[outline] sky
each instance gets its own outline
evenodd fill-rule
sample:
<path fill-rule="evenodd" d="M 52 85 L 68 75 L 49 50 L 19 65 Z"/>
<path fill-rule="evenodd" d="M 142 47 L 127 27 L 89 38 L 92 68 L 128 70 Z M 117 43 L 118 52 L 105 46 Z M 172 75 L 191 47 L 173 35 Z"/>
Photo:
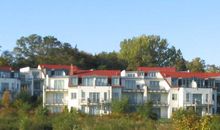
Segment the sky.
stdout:
<path fill-rule="evenodd" d="M 62 42 L 72 43 L 73 48 L 76 44 L 78 49 L 94 54 L 104 51 L 108 52 L 120 50 L 120 43 L 122 40 L 145 34 L 148 35 L 158 35 L 167 40 L 170 46 L 174 46 L 182 51 L 183 55 L 186 60 L 191 60 L 196 57 L 199 57 L 205 60 L 206 64 L 213 64 L 220 65 L 220 56 L 218 53 L 220 50 L 220 1 L 204 0 L 121 0 L 51 0 L 0 0 L 0 46 L 2 46 L 1 50 L 12 50 L 16 45 L 16 40 L 23 36 L 28 36 L 32 34 L 37 34 L 43 36 L 52 35 Z"/>

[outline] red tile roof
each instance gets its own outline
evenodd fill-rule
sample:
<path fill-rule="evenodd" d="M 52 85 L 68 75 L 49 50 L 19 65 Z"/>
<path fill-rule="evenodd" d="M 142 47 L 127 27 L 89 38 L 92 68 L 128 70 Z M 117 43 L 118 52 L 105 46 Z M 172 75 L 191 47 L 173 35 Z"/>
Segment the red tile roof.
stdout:
<path fill-rule="evenodd" d="M 138 69 L 136 70 L 141 71 L 147 72 L 152 71 L 159 71 L 172 72 L 176 72 L 176 68 L 174 67 L 138 67 Z"/>
<path fill-rule="evenodd" d="M 161 72 L 161 73 L 164 77 L 168 77 L 181 78 L 194 78 L 192 77 L 201 78 L 207 78 L 216 77 L 220 76 L 220 73 L 205 73 L 191 72 Z"/>
<path fill-rule="evenodd" d="M 12 67 L 8 66 L 0 66 L 0 70 L 7 71 L 12 71 L 13 70 Z"/>
<path fill-rule="evenodd" d="M 80 77 L 89 76 L 104 76 L 109 77 L 116 76 L 120 76 L 120 70 L 81 70 L 76 73 L 78 74 L 73 74 L 78 76 Z"/>

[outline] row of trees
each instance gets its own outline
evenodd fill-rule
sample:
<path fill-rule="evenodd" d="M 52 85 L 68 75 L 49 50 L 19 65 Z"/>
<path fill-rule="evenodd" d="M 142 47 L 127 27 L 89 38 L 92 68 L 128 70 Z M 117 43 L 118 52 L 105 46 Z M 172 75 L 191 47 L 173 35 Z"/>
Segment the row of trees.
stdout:
<path fill-rule="evenodd" d="M 89 53 L 79 50 L 76 46 L 72 47 L 70 43 L 62 43 L 56 38 L 52 36 L 47 36 L 43 37 L 36 34 L 32 34 L 32 35 L 18 39 L 15 46 L 12 51 L 2 51 L 0 58 L 0 65 L 10 65 L 16 67 L 21 67 L 28 66 L 35 67 L 39 64 L 71 64 L 76 65 L 84 69 L 122 69 L 135 70 L 139 66 L 168 66 L 175 67 L 179 70 L 183 71 L 188 70 L 195 72 L 202 72 L 206 71 L 213 72 L 220 72 L 220 67 L 213 65 L 206 65 L 204 60 L 203 60 L 198 57 L 190 61 L 186 61 L 183 56 L 181 50 L 169 45 L 166 39 L 162 39 L 158 36 L 152 35 L 148 36 L 144 35 L 123 40 L 120 44 L 120 52 L 103 52 L 93 55 Z"/>

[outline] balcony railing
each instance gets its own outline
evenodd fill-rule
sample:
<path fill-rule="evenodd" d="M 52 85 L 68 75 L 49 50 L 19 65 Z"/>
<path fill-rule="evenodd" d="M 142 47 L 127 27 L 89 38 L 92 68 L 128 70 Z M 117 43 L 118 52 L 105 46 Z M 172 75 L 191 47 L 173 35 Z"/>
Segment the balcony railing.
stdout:
<path fill-rule="evenodd" d="M 168 103 L 166 102 L 162 102 L 158 100 L 159 101 L 153 100 L 147 100 L 150 101 L 153 103 L 153 106 L 168 106 Z"/>
<path fill-rule="evenodd" d="M 92 99 L 88 98 L 86 99 L 81 99 L 80 104 L 83 105 L 97 105 L 101 104 L 99 105 L 110 103 L 111 101 L 112 100 L 107 100 L 101 99 L 103 100 L 97 99 Z"/>
<path fill-rule="evenodd" d="M 56 88 L 46 87 L 47 88 L 44 90 L 48 91 L 68 91 L 68 89 L 66 88 Z"/>
<path fill-rule="evenodd" d="M 157 93 L 168 93 L 169 91 L 165 89 L 160 89 L 148 88 L 147 90 L 148 92 Z"/>
<path fill-rule="evenodd" d="M 44 104 L 47 105 L 59 105 L 57 106 L 62 105 L 60 106 L 64 105 L 67 105 L 67 101 L 48 101 Z"/>
<path fill-rule="evenodd" d="M 132 92 L 138 92 L 143 93 L 144 91 L 144 89 L 124 89 L 121 91 L 125 92 L 129 92 L 127 93 Z"/>

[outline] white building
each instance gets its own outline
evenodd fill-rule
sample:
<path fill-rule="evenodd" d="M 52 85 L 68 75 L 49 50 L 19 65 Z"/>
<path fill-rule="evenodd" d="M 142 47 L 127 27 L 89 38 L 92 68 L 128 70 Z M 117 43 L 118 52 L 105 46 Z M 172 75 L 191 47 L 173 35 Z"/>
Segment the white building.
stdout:
<path fill-rule="evenodd" d="M 170 118 L 173 112 L 179 108 L 186 108 L 184 109 L 192 108 L 201 115 L 212 114 L 216 113 L 219 109 L 218 90 L 220 90 L 220 73 L 202 73 L 178 72 L 175 68 L 165 67 L 140 67 L 135 71 L 103 70 L 81 70 L 75 66 L 53 65 L 39 65 L 38 69 L 40 69 L 43 73 L 44 80 L 43 99 L 43 105 L 49 108 L 51 112 L 61 112 L 65 107 L 70 110 L 74 108 L 83 112 L 96 115 L 107 114 L 111 113 L 110 103 L 111 103 L 113 99 L 121 99 L 122 95 L 128 97 L 130 105 L 135 107 L 149 101 L 153 102 L 153 111 L 161 118 Z"/>
<path fill-rule="evenodd" d="M 0 69 L 0 99 L 1 99 L 3 94 L 5 90 L 8 90 L 10 92 L 11 96 L 12 99 L 16 97 L 16 96 L 20 91 L 20 85 L 19 72 L 15 71 L 10 67 L 5 67 L 1 66 Z"/>
<path fill-rule="evenodd" d="M 42 74 L 41 70 L 40 70 L 36 68 L 24 67 L 25 68 L 20 68 L 20 73 L 21 77 L 20 75 L 21 83 L 21 88 L 24 88 L 28 90 L 28 91 L 31 95 L 32 96 L 42 96 L 43 88 L 43 83 Z"/>
<path fill-rule="evenodd" d="M 117 99 L 121 97 L 120 81 L 120 70 L 79 70 L 76 66 L 53 65 L 40 65 L 38 68 L 42 70 L 45 75 L 45 80 L 43 88 L 43 105 L 49 108 L 52 113 L 61 112 L 66 106 L 70 110 L 74 108 L 83 112 L 88 113 L 93 115 L 96 114 L 110 114 L 110 103 L 113 97 Z"/>

